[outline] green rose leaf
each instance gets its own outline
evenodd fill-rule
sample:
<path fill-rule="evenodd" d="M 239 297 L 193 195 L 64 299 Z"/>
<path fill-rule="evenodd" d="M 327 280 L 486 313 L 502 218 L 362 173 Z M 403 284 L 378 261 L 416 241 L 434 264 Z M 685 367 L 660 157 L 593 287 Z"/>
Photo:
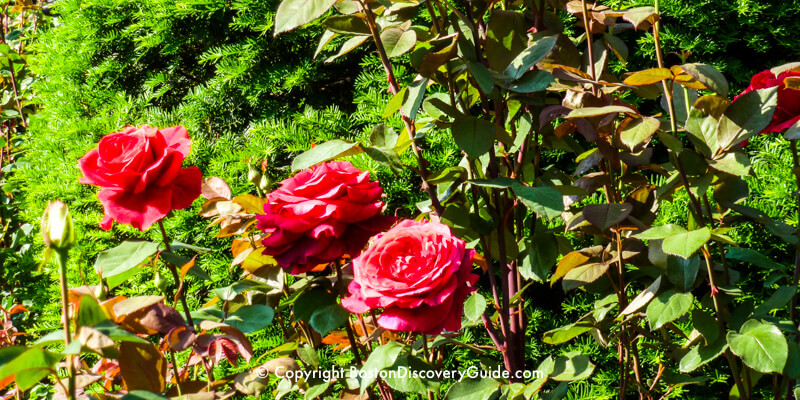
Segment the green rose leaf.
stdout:
<path fill-rule="evenodd" d="M 729 92 L 729 85 L 724 75 L 712 66 L 700 63 L 692 63 L 681 65 L 682 70 L 691 76 L 711 90 L 723 97 L 727 97 Z"/>
<path fill-rule="evenodd" d="M 727 341 L 732 352 L 741 358 L 746 365 L 761 373 L 782 373 L 788 357 L 788 345 L 786 339 L 777 326 L 760 320 L 751 319 L 745 322 L 738 332 L 728 332 Z"/>
<path fill-rule="evenodd" d="M 663 251 L 666 253 L 679 256 L 687 259 L 705 244 L 711 237 L 711 232 L 706 226 L 705 228 L 687 232 L 674 234 L 664 239 L 662 246 Z"/>
<path fill-rule="evenodd" d="M 700 257 L 694 256 L 687 259 L 670 255 L 667 259 L 667 279 L 679 289 L 684 292 L 690 291 L 694 285 L 701 263 Z"/>
<path fill-rule="evenodd" d="M 637 115 L 639 114 L 631 108 L 624 106 L 615 106 L 593 107 L 586 107 L 573 110 L 565 117 L 568 118 L 584 118 L 602 116 L 614 113 L 623 113 Z"/>
<path fill-rule="evenodd" d="M 652 240 L 663 239 L 675 234 L 684 233 L 688 231 L 681 226 L 673 224 L 666 224 L 668 225 L 659 226 L 651 228 L 645 231 L 633 236 L 639 239 L 646 240 Z"/>
<path fill-rule="evenodd" d="M 679 293 L 673 290 L 669 290 L 655 297 L 649 304 L 646 310 L 647 317 L 651 330 L 655 330 L 667 323 L 679 318 L 689 312 L 694 298 L 691 293 Z"/>
<path fill-rule="evenodd" d="M 454 384 L 449 390 L 446 396 L 446 399 L 453 400 L 484 400 L 492 398 L 501 386 L 500 382 L 490 378 L 484 378 L 480 379 L 464 379 Z"/>
<path fill-rule="evenodd" d="M 610 264 L 606 263 L 590 263 L 575 268 L 566 273 L 563 279 L 562 284 L 564 290 L 567 291 L 586 285 L 595 281 L 605 274 L 608 271 Z"/>
<path fill-rule="evenodd" d="M 258 331 L 270 325 L 274 316 L 274 310 L 266 305 L 256 304 L 254 305 L 246 305 L 241 307 L 227 317 L 224 322 L 238 329 L 244 333 L 250 333 Z"/>
<path fill-rule="evenodd" d="M 392 388 L 404 393 L 414 393 L 425 394 L 429 390 L 437 390 L 439 386 L 439 382 L 434 378 L 429 379 L 426 372 L 431 370 L 430 366 L 419 359 L 415 357 L 407 355 L 401 355 L 390 369 L 397 370 L 397 374 L 391 374 L 387 375 L 385 382 Z M 414 374 L 410 374 L 413 370 Z"/>
<path fill-rule="evenodd" d="M 516 80 L 520 78 L 532 67 L 544 59 L 554 49 L 558 36 L 556 34 L 551 36 L 546 36 L 534 41 L 531 45 L 516 56 L 504 71 L 504 75 L 509 76 Z"/>
<path fill-rule="evenodd" d="M 489 121 L 472 116 L 468 117 L 464 117 L 456 118 L 451 128 L 454 139 L 459 148 L 465 152 L 469 158 L 475 159 L 491 150 L 494 143 L 495 133 L 495 126 Z"/>
<path fill-rule="evenodd" d="M 362 368 L 362 370 L 371 372 L 364 375 L 365 379 L 360 382 L 361 394 L 375 381 L 375 377 L 372 371 L 380 371 L 388 368 L 394 365 L 400 355 L 406 347 L 398 342 L 390 341 L 385 344 L 377 347 L 370 353 L 369 357 Z"/>
<path fill-rule="evenodd" d="M 382 32 L 380 36 L 388 57 L 393 58 L 401 56 L 415 47 L 417 38 L 416 33 L 413 29 L 405 30 L 398 27 L 389 27 Z"/>
<path fill-rule="evenodd" d="M 544 333 L 542 341 L 545 343 L 553 345 L 567 342 L 580 335 L 590 331 L 595 327 L 592 324 L 585 322 L 572 324 L 551 330 Z"/>
<path fill-rule="evenodd" d="M 295 28 L 306 24 L 320 17 L 333 6 L 336 0 L 285 0 L 280 3 L 275 16 L 275 35 Z"/>
<path fill-rule="evenodd" d="M 480 320 L 487 306 L 487 303 L 484 297 L 480 293 L 476 292 L 471 295 L 464 303 L 464 314 L 469 320 L 476 321 Z"/>
<path fill-rule="evenodd" d="M 772 119 L 778 101 L 777 87 L 755 90 L 741 96 L 729 106 L 719 121 L 718 139 L 719 147 L 725 151 L 757 134 L 767 127 Z"/>
<path fill-rule="evenodd" d="M 368 35 L 371 33 L 369 28 L 365 19 L 352 15 L 334 15 L 327 18 L 322 24 L 329 30 L 335 33 L 349 35 Z"/>
<path fill-rule="evenodd" d="M 715 160 L 709 160 L 709 165 L 714 169 L 737 176 L 748 176 L 751 164 L 750 158 L 742 152 L 737 151 L 728 153 L 721 157 Z"/>
<path fill-rule="evenodd" d="M 511 187 L 516 195 L 528 208 L 547 219 L 552 219 L 561 215 L 564 210 L 564 203 L 562 193 L 556 189 L 551 187 L 532 187 L 526 186 L 518 182 L 514 182 Z"/>
<path fill-rule="evenodd" d="M 363 152 L 363 150 L 358 143 L 356 143 L 341 139 L 335 139 L 325 142 L 310 149 L 295 157 L 292 163 L 292 171 L 304 170 L 317 164 L 338 158 L 359 154 Z"/>
<path fill-rule="evenodd" d="M 404 100 L 401 109 L 402 114 L 407 116 L 412 120 L 414 120 L 424 98 L 425 92 L 427 87 L 428 79 L 418 75 L 412 83 L 408 87 L 408 98 Z"/>
<path fill-rule="evenodd" d="M 715 359 L 723 353 L 728 347 L 727 341 L 723 337 L 719 337 L 715 342 L 708 346 L 701 344 L 694 346 L 680 361 L 679 368 L 681 372 L 686 373 L 691 372 Z"/>
<path fill-rule="evenodd" d="M 559 256 L 557 239 L 551 232 L 542 232 L 542 229 L 538 229 L 535 233 L 533 238 L 525 238 L 523 243 L 525 250 L 519 270 L 523 278 L 530 279 L 540 282 L 545 282 L 549 273 L 557 261 Z"/>
<path fill-rule="evenodd" d="M 111 289 L 124 282 L 133 272 L 132 270 L 148 261 L 158 250 L 158 244 L 145 241 L 126 241 L 121 244 L 113 248 L 101 252 L 98 257 L 94 265 L 95 270 L 103 276 L 107 281 Z"/>
<path fill-rule="evenodd" d="M 555 359 L 553 371 L 550 378 L 557 381 L 567 382 L 580 380 L 589 377 L 592 373 L 594 371 L 595 365 L 591 363 L 589 357 L 582 355 L 579 352 L 575 351 L 566 354 Z"/>
<path fill-rule="evenodd" d="M 349 312 L 340 305 L 338 304 L 334 304 L 325 306 L 314 311 L 309 320 L 310 325 L 318 332 L 323 335 L 344 325 L 349 317 Z"/>
<path fill-rule="evenodd" d="M 631 151 L 639 151 L 647 144 L 660 127 L 660 122 L 658 119 L 650 117 L 644 117 L 644 118 L 632 120 L 631 122 L 623 126 L 619 133 L 620 142 Z"/>

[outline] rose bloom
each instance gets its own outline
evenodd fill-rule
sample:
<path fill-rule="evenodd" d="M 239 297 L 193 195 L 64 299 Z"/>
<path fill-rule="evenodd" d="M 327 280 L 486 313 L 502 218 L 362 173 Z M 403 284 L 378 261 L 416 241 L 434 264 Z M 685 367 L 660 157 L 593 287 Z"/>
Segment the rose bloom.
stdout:
<path fill-rule="evenodd" d="M 183 209 L 189 207 L 201 192 L 202 173 L 197 167 L 181 168 L 182 162 L 189 153 L 191 144 L 186 128 L 179 126 L 162 129 L 143 126 L 141 128 L 127 127 L 123 131 L 109 134 L 99 142 L 98 147 L 88 152 L 79 162 L 83 176 L 79 182 L 103 187 L 97 196 L 103 205 L 105 216 L 100 226 L 107 231 L 114 221 L 144 230 L 167 215 L 172 209 Z"/>
<path fill-rule="evenodd" d="M 761 133 L 777 132 L 781 132 L 789 128 L 800 119 L 800 90 L 788 89 L 785 84 L 785 78 L 800 76 L 800 72 L 792 71 L 786 71 L 781 73 L 776 77 L 770 70 L 766 70 L 752 77 L 750 86 L 734 99 L 737 99 L 746 93 L 756 90 L 774 87 L 778 86 L 778 97 L 777 106 L 771 122 Z"/>
<path fill-rule="evenodd" d="M 465 242 L 453 236 L 447 226 L 437 222 L 418 222 L 411 220 L 405 220 L 384 234 L 378 235 L 368 249 L 353 261 L 354 280 L 349 285 L 350 296 L 342 300 L 342 306 L 354 313 L 362 313 L 379 308 L 384 309 L 377 323 L 387 330 L 438 334 L 444 331 L 456 331 L 460 329 L 464 302 L 469 295 L 476 290 L 475 285 L 479 277 L 472 272 L 474 251 L 465 247 Z"/>
<path fill-rule="evenodd" d="M 396 221 L 394 217 L 380 215 L 385 205 L 381 200 L 383 192 L 379 184 L 370 180 L 369 173 L 357 169 L 348 162 L 328 162 L 315 166 L 281 182 L 281 187 L 268 195 L 268 202 L 264 207 L 265 214 L 257 216 L 259 228 L 269 235 L 261 241 L 265 247 L 264 254 L 273 256 L 280 266 L 295 274 L 306 273 L 318 266 L 331 263 L 347 255 L 354 257 L 360 253 L 372 235 L 387 229 Z"/>

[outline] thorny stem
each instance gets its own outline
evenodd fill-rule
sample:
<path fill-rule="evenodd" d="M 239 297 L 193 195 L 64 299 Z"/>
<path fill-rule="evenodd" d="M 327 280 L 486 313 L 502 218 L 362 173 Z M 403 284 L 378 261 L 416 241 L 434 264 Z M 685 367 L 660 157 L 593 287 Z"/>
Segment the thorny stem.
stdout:
<path fill-rule="evenodd" d="M 501 260 L 502 273 L 501 286 L 503 294 L 502 302 L 501 317 L 508 325 L 505 340 L 505 349 L 504 358 L 508 358 L 508 366 L 512 376 L 509 380 L 513 383 L 517 381 L 516 372 L 522 369 L 524 365 L 524 352 L 521 347 L 522 343 L 521 335 L 525 333 L 520 330 L 519 319 L 516 315 L 517 308 L 510 305 L 510 299 L 517 294 L 517 272 L 512 264 L 508 262 L 505 244 L 506 226 L 504 205 L 507 197 L 498 190 L 493 190 L 492 194 L 500 221 L 497 230 L 499 260 Z M 499 164 L 493 148 L 489 150 L 489 174 L 491 178 L 497 178 L 499 173 Z M 495 110 L 494 123 L 503 130 L 503 106 L 501 102 L 495 102 Z"/>
<path fill-rule="evenodd" d="M 59 271 L 61 294 L 63 322 L 65 347 L 69 347 L 71 340 L 70 318 L 69 311 L 70 308 L 68 294 L 67 274 L 66 271 L 68 255 L 68 250 L 54 249 L 55 258 Z M 68 399 L 72 400 L 76 400 L 76 382 L 74 368 L 74 355 L 69 354 L 66 359 L 68 379 Z"/>
<path fill-rule="evenodd" d="M 416 142 L 416 129 L 413 121 L 401 112 L 401 116 L 409 136 L 411 143 L 411 147 L 417 161 L 419 175 L 422 181 L 423 187 L 431 199 L 432 205 L 437 215 L 442 216 L 444 209 L 438 198 L 438 194 L 435 187 L 428 183 L 427 178 L 429 174 L 427 169 L 426 162 L 422 156 L 421 151 Z M 376 47 L 381 61 L 387 75 L 390 91 L 394 96 L 398 93 L 400 89 L 393 72 L 393 69 L 381 39 L 379 29 L 375 21 L 373 11 L 361 0 L 358 1 L 361 10 L 365 16 L 367 24 Z"/>
<path fill-rule="evenodd" d="M 721 309 L 715 292 L 716 290 L 716 286 L 714 281 L 712 261 L 710 252 L 708 250 L 708 246 L 706 245 L 701 249 L 705 260 L 708 274 L 709 281 L 712 287 L 712 291 L 711 296 L 717 316 L 720 316 Z M 736 385 L 740 393 L 745 399 L 748 398 L 743 384 L 741 380 L 736 362 L 731 353 L 730 350 L 726 350 L 725 354 L 731 370 Z M 721 318 L 718 317 L 719 328 L 721 332 L 725 331 L 724 323 Z"/>
<path fill-rule="evenodd" d="M 14 97 L 17 109 L 20 115 L 20 118 L 24 127 L 26 128 L 28 127 L 28 123 L 24 115 L 19 98 L 19 92 L 17 86 L 15 75 L 13 62 L 10 57 L 7 57 L 8 62 L 10 70 L 10 75 Z"/>
<path fill-rule="evenodd" d="M 174 351 L 170 350 L 170 357 L 173 369 L 173 372 L 175 376 L 176 386 L 179 396 L 182 396 L 182 390 L 181 386 L 180 375 Z"/>
<path fill-rule="evenodd" d="M 355 338 L 350 318 L 348 316 L 345 326 L 348 339 L 351 351 L 354 356 L 356 362 L 360 367 L 363 363 L 358 342 Z M 336 282 L 335 286 L 341 297 L 345 297 L 347 294 L 347 290 L 343 283 L 343 276 L 341 270 L 340 260 L 333 262 L 336 275 Z M 382 385 L 381 381 L 378 381 L 378 388 L 382 399 L 392 399 L 391 393 L 387 396 L 386 389 Z M 374 397 L 372 391 L 367 391 L 368 396 L 371 400 Z M 365 325 L 363 327 L 365 337 L 367 333 Z"/>
<path fill-rule="evenodd" d="M 357 343 L 354 336 L 352 328 L 350 324 L 350 318 L 348 317 L 346 324 L 345 323 L 348 338 L 350 343 L 351 350 L 357 363 L 360 367 L 362 364 L 362 360 Z M 336 288 L 342 297 L 346 297 L 346 289 L 343 284 L 343 279 L 341 269 L 340 261 L 338 259 L 334 264 L 337 281 L 336 282 Z"/>
<path fill-rule="evenodd" d="M 178 296 L 182 305 L 187 325 L 190 329 L 194 330 L 194 323 L 190 313 L 190 309 L 186 301 L 183 289 L 183 282 L 181 279 L 176 266 L 169 262 L 165 262 L 169 269 L 175 282 L 178 286 L 177 291 Z M 158 225 L 162 236 L 162 240 L 165 246 L 166 251 L 172 252 L 171 247 L 167 233 L 163 224 L 163 220 L 159 220 Z"/>
<path fill-rule="evenodd" d="M 597 81 L 595 66 L 594 49 L 593 51 L 592 34 L 590 28 L 588 6 L 587 8 L 586 0 L 581 0 L 582 6 L 584 28 L 586 33 L 587 43 L 587 48 L 589 60 L 589 69 L 590 75 L 593 81 Z M 597 87 L 593 82 L 592 87 L 592 92 L 594 96 L 598 96 Z"/>
<path fill-rule="evenodd" d="M 489 260 L 487 260 L 487 265 L 488 269 L 487 273 L 492 291 L 493 299 L 493 304 L 500 306 L 501 302 L 498 292 L 498 286 L 495 273 L 494 264 Z M 472 192 L 472 200 L 475 210 L 479 210 L 478 198 L 480 194 L 476 186 L 470 184 Z M 486 254 L 491 254 L 490 245 L 484 234 L 479 236 L 481 245 Z M 501 317 L 500 322 L 501 330 L 504 337 L 508 335 L 508 330 L 505 322 Z M 476 172 L 475 174 L 476 169 L 473 164 L 472 160 L 468 160 L 473 179 L 477 179 Z M 503 341 L 495 340 L 495 344 L 498 345 L 498 349 L 502 352 L 500 344 Z M 489 203 L 488 198 L 485 198 L 486 203 Z M 491 322 L 489 322 L 487 326 L 491 326 Z"/>
<path fill-rule="evenodd" d="M 798 206 L 798 215 L 800 215 L 800 157 L 798 154 L 797 144 L 795 140 L 790 140 L 790 146 L 793 163 L 793 173 L 794 173 L 797 186 L 797 190 L 796 194 Z M 797 288 L 800 278 L 800 249 L 795 249 L 795 267 L 793 277 L 793 287 Z M 796 316 L 797 300 L 797 295 L 792 297 L 790 312 L 790 320 L 797 326 Z M 795 234 L 800 239 L 800 224 L 798 224 Z"/>
<path fill-rule="evenodd" d="M 798 208 L 798 215 L 800 215 L 800 156 L 798 153 L 797 144 L 795 140 L 789 140 L 791 155 L 792 155 L 793 167 L 792 171 L 795 176 L 797 190 L 796 192 Z M 793 287 L 797 288 L 800 281 L 800 249 L 796 248 L 795 251 L 795 267 L 792 280 L 793 284 Z M 796 327 L 798 325 L 797 316 L 797 293 L 792 298 L 790 308 L 790 319 Z M 787 390 L 786 399 L 790 398 L 794 381 L 790 379 L 787 383 Z M 794 234 L 800 239 L 800 224 L 799 223 Z M 800 336 L 796 336 L 795 340 L 800 342 Z"/>
<path fill-rule="evenodd" d="M 368 331 L 366 324 L 364 320 L 363 315 L 360 314 L 359 313 L 357 317 L 365 338 L 369 338 L 370 334 Z M 367 340 L 365 344 L 366 348 L 370 351 L 372 351 L 372 348 L 371 341 Z"/>
<path fill-rule="evenodd" d="M 425 1 L 426 6 L 429 13 L 432 21 L 433 23 L 434 32 L 438 37 L 439 33 L 440 35 L 441 29 L 438 18 L 437 18 L 433 7 L 431 3 L 431 1 Z"/>
<path fill-rule="evenodd" d="M 693 212 L 694 216 L 701 225 L 705 225 L 702 208 L 698 199 L 689 189 L 690 186 L 687 175 L 680 159 L 675 153 L 675 163 L 683 183 L 686 189 L 692 204 Z M 662 85 L 670 116 L 670 120 L 671 130 L 674 135 L 677 135 L 677 121 L 675 115 L 674 101 L 671 88 L 666 81 L 662 81 Z M 653 25 L 653 31 L 656 50 L 656 55 L 659 68 L 664 68 L 663 52 L 660 43 L 660 22 L 656 21 Z M 656 12 L 658 15 L 659 4 L 658 0 L 656 0 L 655 5 Z"/>
<path fill-rule="evenodd" d="M 702 227 L 706 225 L 699 199 L 689 190 L 690 186 L 687 175 L 683 166 L 682 161 L 675 153 L 675 164 L 678 170 L 682 183 L 686 189 L 688 195 L 692 204 L 691 210 Z M 721 330 L 724 331 L 724 323 L 720 316 L 720 308 L 716 294 L 717 288 L 714 281 L 711 257 L 706 244 L 701 250 L 706 261 L 709 279 L 709 283 L 712 291 L 711 295 Z M 744 386 L 739 375 L 737 364 L 730 351 L 726 350 L 725 354 L 737 387 L 740 393 L 747 398 L 747 394 L 744 390 Z M 666 81 L 663 81 L 665 95 L 669 106 L 671 127 L 673 134 L 677 135 L 677 123 L 675 115 L 675 110 L 672 93 L 667 86 Z M 654 33 L 654 39 L 656 46 L 656 52 L 659 68 L 664 68 L 664 64 L 659 34 L 660 26 L 660 22 L 656 21 L 653 25 Z M 659 15 L 659 0 L 655 0 L 654 4 L 656 13 Z M 709 214 L 709 218 L 713 217 Z"/>
<path fill-rule="evenodd" d="M 433 362 L 430 356 L 430 353 L 428 347 L 428 342 L 427 344 L 428 339 L 427 335 L 421 332 L 420 337 L 422 344 L 423 354 L 425 362 L 432 364 Z M 428 400 L 433 400 L 433 394 L 431 390 L 427 390 L 427 396 Z"/>

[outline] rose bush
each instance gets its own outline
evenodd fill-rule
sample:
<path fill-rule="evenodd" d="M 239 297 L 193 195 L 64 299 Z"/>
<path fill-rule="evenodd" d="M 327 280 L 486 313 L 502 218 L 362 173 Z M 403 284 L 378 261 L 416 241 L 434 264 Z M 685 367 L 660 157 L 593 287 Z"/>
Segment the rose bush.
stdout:
<path fill-rule="evenodd" d="M 190 151 L 191 143 L 186 128 L 181 126 L 159 129 L 147 126 L 137 127 L 127 127 L 122 131 L 109 134 L 100 141 L 97 148 L 93 149 L 80 159 L 79 164 L 83 175 L 80 179 L 81 183 L 103 187 L 98 196 L 103 205 L 105 216 L 100 226 L 107 231 L 114 221 L 144 230 L 167 215 L 171 210 L 188 208 L 201 192 L 202 172 L 196 167 L 182 168 L 181 164 Z"/>
<path fill-rule="evenodd" d="M 341 304 L 353 313 L 363 313 L 373 309 L 384 308 L 377 324 L 388 330 L 437 334 L 443 331 L 458 331 L 461 327 L 461 319 L 465 299 L 476 290 L 475 285 L 479 277 L 472 272 L 474 250 L 466 248 L 465 242 L 453 236 L 447 226 L 436 222 L 419 222 L 411 220 L 404 220 L 386 233 L 378 235 L 368 249 L 353 261 L 354 280 L 349 285 L 350 296 L 343 299 Z"/>
<path fill-rule="evenodd" d="M 800 119 L 800 90 L 787 88 L 786 79 L 792 77 L 800 77 L 800 72 L 792 70 L 785 71 L 776 76 L 772 71 L 766 70 L 753 76 L 749 87 L 744 90 L 736 99 L 749 92 L 756 90 L 774 87 L 778 86 L 778 101 L 771 123 L 760 133 L 781 132 L 787 129 Z"/>
<path fill-rule="evenodd" d="M 354 257 L 359 254 L 371 236 L 387 229 L 396 221 L 394 217 L 380 215 L 385 205 L 381 200 L 383 192 L 379 183 L 370 180 L 369 173 L 357 169 L 348 162 L 328 162 L 316 166 L 281 182 L 281 187 L 268 195 L 268 202 L 264 207 L 265 214 L 258 216 L 258 227 L 269 235 L 261 242 L 265 247 L 264 254 L 274 256 L 279 265 L 294 274 L 309 272 L 317 266 L 327 264 L 347 255 Z"/>

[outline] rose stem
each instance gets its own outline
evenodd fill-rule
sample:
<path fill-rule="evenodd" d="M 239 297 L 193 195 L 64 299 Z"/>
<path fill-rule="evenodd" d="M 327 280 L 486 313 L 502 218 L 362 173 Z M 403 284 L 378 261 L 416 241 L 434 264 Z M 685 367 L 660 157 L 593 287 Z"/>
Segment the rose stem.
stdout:
<path fill-rule="evenodd" d="M 409 136 L 411 143 L 411 147 L 417 161 L 418 167 L 417 171 L 422 181 L 423 187 L 431 199 L 432 205 L 437 215 L 441 216 L 444 212 L 444 208 L 439 200 L 437 191 L 435 187 L 428 183 L 427 179 L 429 174 L 426 166 L 427 162 L 422 155 L 419 147 L 416 142 L 416 129 L 413 121 L 401 112 L 401 116 Z M 393 72 L 393 69 L 380 36 L 380 32 L 371 9 L 365 4 L 363 0 L 358 0 L 358 4 L 366 19 L 366 22 L 376 46 L 381 62 L 383 66 L 389 82 L 389 89 L 392 94 L 396 96 L 400 89 Z"/>
<path fill-rule="evenodd" d="M 68 255 L 68 250 L 64 249 L 53 249 L 57 265 L 59 269 L 60 276 L 60 280 L 63 321 L 65 337 L 65 347 L 69 347 L 71 339 L 68 291 L 67 276 L 66 271 Z M 76 400 L 76 382 L 74 374 L 74 370 L 73 355 L 69 354 L 67 358 L 68 390 L 68 398 L 72 400 Z"/>
<path fill-rule="evenodd" d="M 430 363 L 430 355 L 427 342 L 427 335 L 423 333 L 420 333 L 420 338 L 422 343 L 423 355 L 424 355 L 425 361 Z"/>
<path fill-rule="evenodd" d="M 690 185 L 681 160 L 680 158 L 673 154 L 675 158 L 675 164 L 679 172 L 680 177 L 692 204 L 691 210 L 702 227 L 706 225 L 701 206 L 699 201 L 689 189 Z M 672 93 L 667 86 L 666 81 L 663 81 L 663 86 L 669 109 L 671 126 L 673 134 L 677 136 L 677 126 L 675 114 L 675 110 Z M 737 387 L 740 393 L 745 393 L 744 386 L 738 373 L 738 368 L 729 350 L 726 350 L 725 354 Z M 660 42 L 660 22 L 658 19 L 653 25 L 654 40 L 656 48 L 656 54 L 659 68 L 664 68 L 664 64 Z M 710 284 L 712 289 L 712 293 L 717 290 L 713 280 L 713 269 L 711 265 L 710 253 L 708 251 L 708 245 L 704 245 L 702 250 L 707 263 Z M 659 0 L 654 0 L 655 13 L 660 17 Z M 720 310 L 717 303 L 716 296 L 711 296 L 714 299 L 715 309 L 718 319 Z M 721 328 L 725 326 L 722 320 L 718 320 Z M 708 218 L 713 218 L 710 214 Z"/>
<path fill-rule="evenodd" d="M 430 354 L 427 343 L 428 339 L 427 335 L 423 333 L 420 333 L 420 337 L 422 342 L 422 346 L 424 358 L 427 363 L 432 364 L 431 357 L 430 359 Z M 433 400 L 433 393 L 431 390 L 427 390 L 427 396 L 428 400 Z"/>
<path fill-rule="evenodd" d="M 510 304 L 510 299 L 516 295 L 518 289 L 517 287 L 516 272 L 513 265 L 508 261 L 505 244 L 505 237 L 506 229 L 505 218 L 502 218 L 497 230 L 498 244 L 498 254 L 501 261 L 503 275 L 501 282 L 501 286 L 503 294 L 501 318 L 506 321 L 508 329 L 506 339 L 506 352 L 503 356 L 509 358 L 507 367 L 512 374 L 511 381 L 513 383 L 518 381 L 516 372 L 520 370 L 524 364 L 524 352 L 521 348 L 522 340 L 519 319 L 516 315 L 516 308 Z M 506 193 L 498 190 L 492 191 L 498 215 L 505 216 Z M 489 152 L 489 174 L 491 178 L 499 178 L 499 164 L 493 147 Z M 505 129 L 503 125 L 503 104 L 496 102 L 495 107 L 494 124 L 501 129 Z"/>
<path fill-rule="evenodd" d="M 164 261 L 168 267 L 172 275 L 174 280 L 178 286 L 177 292 L 179 296 L 186 320 L 187 325 L 194 331 L 194 323 L 190 314 L 190 310 L 186 301 L 184 291 L 182 290 L 183 286 L 183 282 L 178 274 L 176 266 L 169 262 Z M 163 220 L 159 220 L 158 223 L 166 251 L 172 252 L 171 247 L 165 228 L 163 224 Z"/>
<path fill-rule="evenodd" d="M 370 335 L 368 331 L 362 314 L 358 314 L 357 318 L 358 318 L 361 327 L 363 332 L 364 337 L 368 339 Z M 371 341 L 367 340 L 365 340 L 365 345 L 369 351 L 372 351 L 372 348 Z"/>
<path fill-rule="evenodd" d="M 355 338 L 349 315 L 345 324 L 346 331 L 350 345 L 351 351 L 354 356 L 356 363 L 361 367 L 363 364 L 358 343 Z M 341 270 L 341 260 L 337 260 L 333 262 L 337 279 L 336 280 L 335 289 L 337 289 L 342 299 L 347 295 L 347 290 L 343 284 L 343 276 Z M 378 387 L 382 398 L 387 398 L 379 382 Z M 370 399 L 374 397 L 372 391 L 366 391 Z M 364 326 L 364 335 L 366 338 L 366 327 Z"/>
<path fill-rule="evenodd" d="M 173 369 L 175 376 L 176 386 L 179 396 L 183 396 L 182 391 L 179 370 L 177 366 L 177 360 L 176 362 L 175 352 L 172 350 L 170 350 L 170 357 Z"/>
<path fill-rule="evenodd" d="M 346 330 L 349 341 L 351 346 L 351 350 L 357 363 L 360 367 L 362 364 L 362 359 L 359 353 L 359 349 L 352 328 L 350 324 L 350 319 L 348 315 L 346 326 Z M 340 260 L 336 260 L 333 264 L 334 264 L 336 275 L 337 280 L 335 286 L 339 293 L 343 299 L 346 295 L 346 290 L 343 285 L 343 280 L 340 263 Z"/>
<path fill-rule="evenodd" d="M 800 156 L 798 156 L 798 152 L 797 145 L 795 140 L 789 140 L 790 147 L 793 163 L 793 167 L 792 171 L 795 176 L 796 184 L 796 192 L 798 208 L 798 215 L 800 215 Z M 797 288 L 800 281 L 800 249 L 796 248 L 795 251 L 795 267 L 793 277 L 793 287 Z M 791 301 L 790 312 L 790 319 L 796 327 L 797 325 L 797 295 L 796 292 Z M 787 400 L 790 396 L 792 387 L 793 387 L 794 380 L 789 380 L 787 387 Z M 794 234 L 800 239 L 800 224 Z M 795 340 L 800 341 L 800 336 L 797 336 Z"/>
<path fill-rule="evenodd" d="M 587 43 L 587 47 L 589 62 L 589 71 L 593 81 L 597 82 L 597 78 L 596 73 L 594 62 L 595 62 L 593 46 L 592 40 L 592 35 L 590 27 L 589 18 L 589 14 L 586 2 L 586 0 L 582 0 L 582 13 L 584 25 L 584 28 L 586 32 Z M 592 92 L 595 97 L 598 95 L 596 83 L 592 83 Z"/>

